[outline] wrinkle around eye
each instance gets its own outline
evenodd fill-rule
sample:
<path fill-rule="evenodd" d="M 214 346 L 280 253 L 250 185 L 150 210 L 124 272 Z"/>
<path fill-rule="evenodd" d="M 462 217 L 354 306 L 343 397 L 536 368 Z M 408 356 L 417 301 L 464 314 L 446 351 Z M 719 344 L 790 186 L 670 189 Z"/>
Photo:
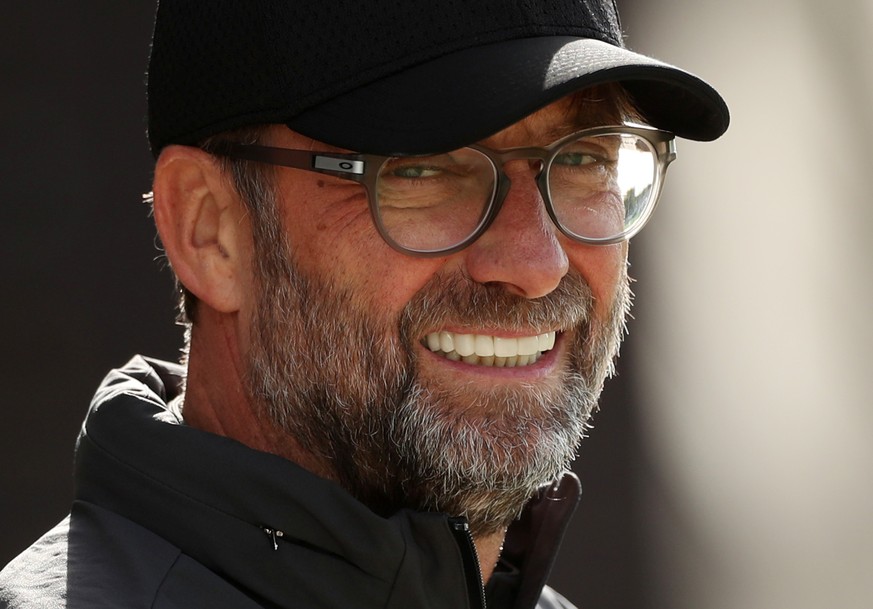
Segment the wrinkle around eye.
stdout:
<path fill-rule="evenodd" d="M 366 205 L 348 205 L 353 202 L 350 198 L 343 201 L 334 202 L 332 207 L 321 214 L 315 224 L 316 229 L 321 233 L 329 233 L 333 235 L 333 239 L 345 239 L 354 234 L 366 232 L 372 224 L 369 209 Z M 300 221 L 292 217 L 288 220 L 295 223 Z"/>
<path fill-rule="evenodd" d="M 330 205 L 340 205 L 351 204 L 363 201 L 366 205 L 367 201 L 367 195 L 366 190 L 362 185 L 337 178 L 332 179 L 328 178 L 327 180 L 319 180 L 319 188 L 329 193 L 334 200 Z"/>
<path fill-rule="evenodd" d="M 331 230 L 345 230 L 362 221 L 371 222 L 366 190 L 360 185 L 336 179 L 327 178 L 323 184 L 318 184 L 317 193 L 296 193 L 292 191 L 285 193 L 283 206 L 286 223 L 292 226 L 300 223 L 303 214 L 312 218 L 315 228 L 320 232 Z"/>
<path fill-rule="evenodd" d="M 414 180 L 426 179 L 437 176 L 443 171 L 442 169 L 425 165 L 417 165 L 412 164 L 398 167 L 389 173 L 381 176 L 383 180 L 392 178 Z"/>

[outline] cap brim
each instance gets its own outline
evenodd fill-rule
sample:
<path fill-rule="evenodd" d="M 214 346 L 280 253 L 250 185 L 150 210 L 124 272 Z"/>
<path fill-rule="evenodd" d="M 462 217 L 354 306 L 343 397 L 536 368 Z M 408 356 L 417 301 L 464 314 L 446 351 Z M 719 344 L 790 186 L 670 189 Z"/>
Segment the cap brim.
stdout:
<path fill-rule="evenodd" d="M 607 82 L 621 82 L 649 124 L 688 139 L 707 141 L 716 139 L 727 130 L 730 115 L 724 100 L 710 85 L 693 75 L 671 65 L 598 40 L 567 37 L 539 37 L 510 40 L 461 50 L 427 62 L 346 93 L 295 116 L 287 123 L 290 128 L 310 137 L 346 149 L 382 154 L 416 154 L 443 151 L 467 145 L 485 138 L 571 92 Z"/>

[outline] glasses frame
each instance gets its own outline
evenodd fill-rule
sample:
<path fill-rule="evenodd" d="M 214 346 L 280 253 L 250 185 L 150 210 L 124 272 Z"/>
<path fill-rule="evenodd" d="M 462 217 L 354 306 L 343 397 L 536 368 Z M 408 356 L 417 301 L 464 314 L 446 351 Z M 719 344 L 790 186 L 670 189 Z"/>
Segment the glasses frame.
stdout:
<path fill-rule="evenodd" d="M 466 239 L 450 247 L 430 250 L 422 250 L 406 247 L 396 242 L 383 224 L 379 213 L 376 186 L 379 173 L 389 159 L 429 156 L 436 153 L 417 155 L 382 155 L 363 153 L 345 153 L 292 149 L 269 146 L 221 141 L 211 144 L 207 152 L 214 155 L 319 173 L 359 183 L 366 191 L 371 217 L 381 237 L 395 250 L 415 257 L 436 257 L 455 253 L 469 246 L 487 230 L 497 216 L 510 189 L 511 181 L 503 169 L 506 162 L 517 160 L 537 160 L 541 162 L 536 181 L 548 214 L 555 226 L 571 240 L 590 245 L 609 245 L 628 240 L 640 231 L 647 222 L 657 205 L 668 166 L 676 159 L 675 134 L 635 123 L 588 128 L 567 135 L 544 147 L 520 147 L 498 150 L 474 143 L 465 147 L 477 151 L 489 159 L 494 171 L 495 181 L 491 196 L 479 223 Z M 633 223 L 617 235 L 606 238 L 589 238 L 574 234 L 564 227 L 553 208 L 548 178 L 552 162 L 564 145 L 583 136 L 634 135 L 651 144 L 657 163 L 648 209 Z"/>

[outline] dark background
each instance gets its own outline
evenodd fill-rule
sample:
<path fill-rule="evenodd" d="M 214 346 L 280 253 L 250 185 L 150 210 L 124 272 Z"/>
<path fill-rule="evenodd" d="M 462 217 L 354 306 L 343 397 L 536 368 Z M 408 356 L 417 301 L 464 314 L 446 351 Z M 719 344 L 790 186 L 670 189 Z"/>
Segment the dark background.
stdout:
<path fill-rule="evenodd" d="M 166 359 L 177 358 L 182 332 L 174 323 L 171 277 L 162 264 L 149 211 L 140 196 L 149 190 L 153 163 L 145 137 L 145 72 L 154 7 L 153 2 L 97 0 L 85 3 L 39 1 L 6 3 L 0 23 L 0 255 L 0 326 L 3 391 L 0 404 L 0 563 L 5 564 L 66 514 L 72 494 L 71 470 L 74 441 L 93 391 L 107 371 L 139 352 Z M 632 331 L 620 361 L 620 377 L 609 383 L 591 437 L 586 440 L 576 467 L 584 486 L 583 499 L 554 571 L 553 585 L 581 606 L 616 609 L 653 607 L 655 590 L 648 577 L 642 545 L 639 480 L 646 475 L 646 460 L 636 425 L 633 377 L 634 347 Z M 638 295 L 636 310 L 645 315 L 645 295 Z M 626 0 L 622 6 L 625 17 L 634 7 Z M 635 264 L 634 275 L 640 277 L 646 270 Z"/>

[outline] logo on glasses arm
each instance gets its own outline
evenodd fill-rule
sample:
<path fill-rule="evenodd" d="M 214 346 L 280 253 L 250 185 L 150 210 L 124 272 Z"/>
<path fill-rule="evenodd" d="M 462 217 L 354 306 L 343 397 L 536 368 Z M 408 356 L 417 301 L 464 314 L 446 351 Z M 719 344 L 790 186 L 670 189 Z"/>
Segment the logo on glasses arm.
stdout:
<path fill-rule="evenodd" d="M 365 161 L 357 160 L 344 159 L 326 156 L 316 156 L 314 160 L 314 167 L 317 169 L 327 170 L 360 175 L 364 174 L 365 168 Z"/>

